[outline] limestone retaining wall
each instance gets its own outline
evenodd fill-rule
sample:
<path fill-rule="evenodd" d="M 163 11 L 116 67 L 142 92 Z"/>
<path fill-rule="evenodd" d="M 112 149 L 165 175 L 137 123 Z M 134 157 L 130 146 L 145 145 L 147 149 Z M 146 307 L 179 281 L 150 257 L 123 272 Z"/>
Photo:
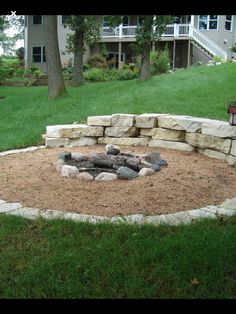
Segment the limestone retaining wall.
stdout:
<path fill-rule="evenodd" d="M 175 149 L 185 151 L 196 151 L 209 157 L 215 158 L 227 161 L 232 166 L 236 166 L 236 126 L 232 126 L 227 122 L 216 120 L 188 116 L 152 113 L 140 114 L 142 115 L 126 114 L 117 114 L 102 116 L 92 116 L 87 118 L 87 124 L 52 125 L 46 127 L 45 143 L 46 147 L 83 146 L 98 144 L 110 144 L 133 146 L 145 146 L 161 148 Z"/>

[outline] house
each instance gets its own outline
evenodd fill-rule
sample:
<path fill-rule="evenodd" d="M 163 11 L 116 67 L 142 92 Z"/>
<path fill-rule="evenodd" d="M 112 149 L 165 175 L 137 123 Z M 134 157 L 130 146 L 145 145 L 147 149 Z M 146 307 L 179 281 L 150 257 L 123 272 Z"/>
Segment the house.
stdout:
<path fill-rule="evenodd" d="M 231 52 L 231 48 L 236 42 L 236 15 L 179 15 L 173 17 L 173 22 L 167 25 L 166 32 L 162 34 L 160 42 L 157 45 L 153 44 L 153 49 L 161 49 L 167 45 L 170 53 L 170 63 L 172 68 L 186 68 L 199 61 L 206 63 L 216 55 L 223 60 L 236 58 L 236 54 Z M 90 56 L 100 52 L 102 45 L 109 52 L 108 59 L 114 58 L 116 61 L 115 65 L 120 68 L 123 63 L 130 63 L 135 61 L 135 51 L 131 48 L 130 44 L 135 41 L 135 33 L 141 16 L 126 16 L 122 24 L 112 29 L 108 25 L 106 19 L 101 16 L 97 17 L 101 25 L 101 36 L 100 45 L 88 47 L 84 55 L 84 63 L 87 63 Z M 43 29 L 43 15 L 27 15 L 25 18 L 25 63 L 27 67 L 33 64 L 35 64 L 44 71 L 46 71 L 46 62 Z M 64 27 L 66 15 L 58 15 L 57 21 L 58 31 L 59 47 L 62 65 L 66 65 L 69 61 L 73 61 L 73 55 L 65 52 L 67 34 L 71 32 L 68 27 Z"/>

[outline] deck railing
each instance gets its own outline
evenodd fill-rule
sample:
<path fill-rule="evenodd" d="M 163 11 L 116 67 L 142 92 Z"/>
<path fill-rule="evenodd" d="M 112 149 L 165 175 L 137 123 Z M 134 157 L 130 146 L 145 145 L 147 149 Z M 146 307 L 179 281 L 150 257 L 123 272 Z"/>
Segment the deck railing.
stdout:
<path fill-rule="evenodd" d="M 190 24 L 170 24 L 166 26 L 166 31 L 160 37 L 167 37 L 180 38 L 187 37 L 194 40 L 213 55 L 218 56 L 224 60 L 227 60 L 227 53 L 214 42 L 211 40 L 204 34 Z M 121 25 L 115 28 L 105 27 L 102 28 L 102 38 L 134 38 L 136 33 L 137 25 L 131 26 L 125 26 Z"/>
<path fill-rule="evenodd" d="M 102 30 L 102 37 L 107 38 L 118 38 L 131 37 L 135 37 L 137 27 L 136 25 L 132 26 L 126 26 L 120 25 L 120 26 L 113 28 L 107 27 L 103 27 Z M 163 33 L 162 37 L 179 37 L 188 36 L 189 34 L 189 24 L 170 24 L 169 26 L 168 24 L 165 33 Z"/>

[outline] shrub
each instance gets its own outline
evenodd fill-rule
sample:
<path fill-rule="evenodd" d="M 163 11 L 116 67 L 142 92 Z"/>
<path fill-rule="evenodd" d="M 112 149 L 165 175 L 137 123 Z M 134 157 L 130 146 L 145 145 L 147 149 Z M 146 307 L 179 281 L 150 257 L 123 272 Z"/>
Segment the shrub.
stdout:
<path fill-rule="evenodd" d="M 135 72 L 139 72 L 140 70 L 140 68 L 134 63 L 130 63 L 128 64 L 124 64 L 122 69 L 127 70 L 134 71 Z"/>
<path fill-rule="evenodd" d="M 24 60 L 24 47 L 21 47 L 16 50 L 16 54 L 17 58 L 21 61 Z"/>
<path fill-rule="evenodd" d="M 218 62 L 222 62 L 222 58 L 218 56 L 213 56 L 213 61 Z"/>
<path fill-rule="evenodd" d="M 84 73 L 84 76 L 85 80 L 96 81 L 102 81 L 121 80 L 128 80 L 133 79 L 138 77 L 139 73 L 138 71 L 134 71 L 123 69 L 117 70 L 119 69 L 114 68 L 110 69 L 94 68 L 92 68 Z"/>
<path fill-rule="evenodd" d="M 92 68 L 84 73 L 84 78 L 85 80 L 96 81 L 106 81 L 110 80 L 110 78 L 106 70 L 105 72 L 104 69 L 100 68 Z"/>
<path fill-rule="evenodd" d="M 13 77 L 15 70 L 14 68 L 5 66 L 1 66 L 0 71 L 0 80 L 3 80 L 8 79 Z"/>
<path fill-rule="evenodd" d="M 68 66 L 63 68 L 63 76 L 65 80 L 71 80 L 73 75 L 73 67 L 70 63 Z"/>
<path fill-rule="evenodd" d="M 43 72 L 35 65 L 34 64 L 32 65 L 27 69 L 24 72 L 24 77 L 28 77 L 27 78 L 29 77 L 38 78 L 42 76 L 43 76 Z"/>
<path fill-rule="evenodd" d="M 88 64 L 83 64 L 83 71 L 86 71 L 90 69 L 90 65 Z"/>
<path fill-rule="evenodd" d="M 166 47 L 163 51 L 153 52 L 152 51 L 150 55 L 151 67 L 151 72 L 153 75 L 158 74 L 165 73 L 170 69 L 169 56 L 168 48 Z"/>
<path fill-rule="evenodd" d="M 106 59 L 101 55 L 97 54 L 91 57 L 90 58 L 88 62 L 89 66 L 92 68 L 107 68 L 107 63 Z"/>
<path fill-rule="evenodd" d="M 139 73 L 138 71 L 135 71 L 127 69 L 121 69 L 117 71 L 117 79 L 120 80 L 128 80 L 133 79 L 138 77 Z"/>

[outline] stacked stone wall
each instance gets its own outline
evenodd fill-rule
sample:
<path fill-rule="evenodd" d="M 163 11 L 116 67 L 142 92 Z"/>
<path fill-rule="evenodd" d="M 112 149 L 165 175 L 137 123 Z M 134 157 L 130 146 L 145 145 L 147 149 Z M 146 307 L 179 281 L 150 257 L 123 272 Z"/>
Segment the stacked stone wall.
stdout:
<path fill-rule="evenodd" d="M 84 146 L 98 144 L 112 144 L 124 146 L 143 146 L 172 149 L 187 151 L 196 151 L 209 157 L 224 160 L 232 166 L 236 166 L 236 126 L 231 126 L 228 122 L 217 120 L 180 115 L 176 115 L 152 113 L 146 113 L 141 115 L 129 114 L 117 114 L 101 116 L 92 116 L 87 118 L 87 124 L 52 125 L 54 126 L 46 126 L 45 145 L 48 147 Z"/>

